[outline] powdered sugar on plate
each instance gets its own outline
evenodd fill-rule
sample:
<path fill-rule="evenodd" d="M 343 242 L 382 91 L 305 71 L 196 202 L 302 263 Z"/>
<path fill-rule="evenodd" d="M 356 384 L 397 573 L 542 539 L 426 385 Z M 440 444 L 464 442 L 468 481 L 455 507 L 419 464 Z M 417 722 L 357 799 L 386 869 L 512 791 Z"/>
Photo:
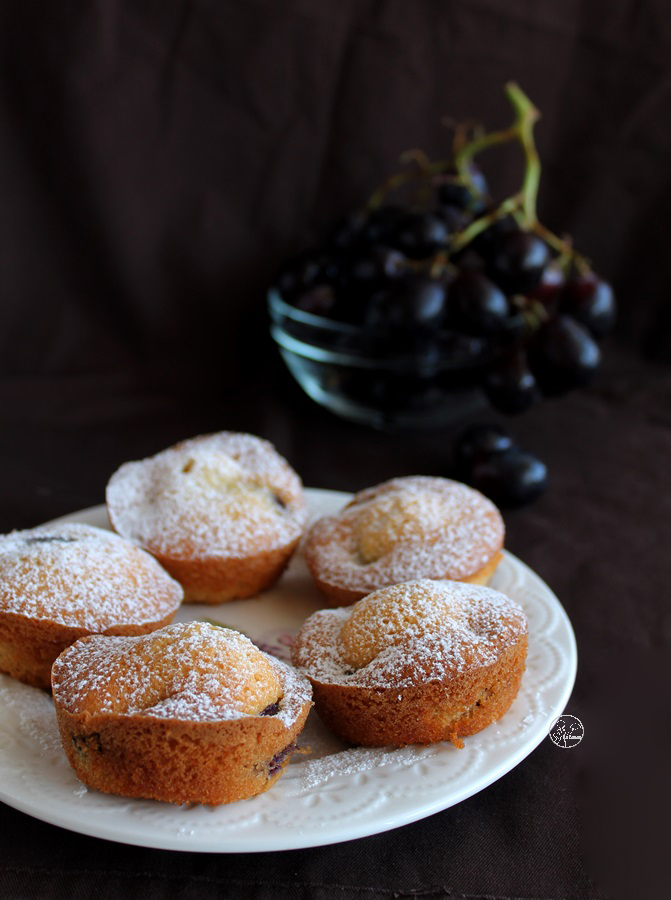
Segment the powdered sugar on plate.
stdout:
<path fill-rule="evenodd" d="M 333 778 L 340 776 L 348 776 L 360 774 L 389 765 L 402 766 L 417 764 L 418 747 L 406 748 L 372 748 L 358 747 L 340 751 L 335 754 L 318 759 L 311 760 L 301 763 L 301 775 L 292 781 L 287 793 L 295 794 L 310 791 L 329 782 Z M 422 758 L 426 758 L 437 754 L 440 747 L 422 747 Z"/>

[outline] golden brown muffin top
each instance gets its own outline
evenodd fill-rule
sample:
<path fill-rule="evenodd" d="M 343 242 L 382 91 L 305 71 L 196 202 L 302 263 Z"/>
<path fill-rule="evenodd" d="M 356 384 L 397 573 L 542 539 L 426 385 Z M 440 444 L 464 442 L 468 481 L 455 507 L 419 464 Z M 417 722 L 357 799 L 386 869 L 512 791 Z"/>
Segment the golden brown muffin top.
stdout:
<path fill-rule="evenodd" d="M 288 544 L 300 536 L 307 516 L 300 478 L 267 440 L 231 431 L 187 439 L 147 459 L 125 463 L 114 473 L 107 486 L 107 504 L 113 528 L 158 555 L 180 558 L 244 557 Z"/>
<path fill-rule="evenodd" d="M 182 587 L 168 575 L 148 553 L 116 534 L 87 524 L 67 523 L 14 532 L 0 537 L 0 612 L 20 615 L 36 620 L 101 631 L 119 625 L 140 625 L 164 619 L 179 608 L 183 595 Z"/>
<path fill-rule="evenodd" d="M 311 568 L 322 581 L 349 589 L 371 591 L 381 586 L 424 577 L 462 579 L 477 572 L 488 564 L 502 547 L 505 529 L 501 515 L 492 502 L 472 488 L 448 479 L 426 476 L 410 476 L 394 479 L 359 492 L 337 515 L 321 518 L 310 528 L 305 540 L 305 553 Z"/>
<path fill-rule="evenodd" d="M 108 714 L 201 722 L 215 721 L 267 714 L 292 717 L 310 693 L 303 680 L 286 665 L 259 650 L 249 639 L 236 631 L 202 622 L 178 623 L 140 637 L 87 637 L 75 642 L 58 657 L 52 669 L 52 683 L 55 701 L 69 713 L 89 715 Z"/>
<path fill-rule="evenodd" d="M 301 629 L 292 649 L 292 659 L 298 668 L 315 681 L 373 687 L 403 687 L 435 679 L 440 681 L 495 662 L 502 650 L 519 639 L 527 630 L 526 618 L 522 609 L 507 596 L 490 588 L 458 582 L 423 579 L 394 585 L 376 591 L 349 607 L 318 611 L 309 618 Z"/>

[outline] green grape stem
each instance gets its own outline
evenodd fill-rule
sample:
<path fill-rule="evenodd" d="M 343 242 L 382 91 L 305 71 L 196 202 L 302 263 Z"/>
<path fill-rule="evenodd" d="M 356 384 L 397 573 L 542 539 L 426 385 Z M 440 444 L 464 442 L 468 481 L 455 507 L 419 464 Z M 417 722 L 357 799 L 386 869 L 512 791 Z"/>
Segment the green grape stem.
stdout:
<path fill-rule="evenodd" d="M 538 221 L 536 207 L 541 171 L 541 165 L 534 138 L 534 126 L 540 117 L 540 113 L 529 99 L 515 83 L 507 83 L 506 88 L 506 94 L 513 106 L 516 116 L 516 121 L 513 129 L 517 132 L 525 157 L 525 173 L 522 188 L 520 194 L 523 224 L 531 230 Z"/>
<path fill-rule="evenodd" d="M 505 93 L 514 110 L 514 122 L 507 128 L 491 132 L 471 128 L 472 137 L 468 139 L 466 126 L 456 128 L 452 160 L 432 162 L 422 150 L 414 149 L 402 154 L 401 161 L 412 166 L 391 176 L 377 188 L 365 206 L 369 213 L 382 204 L 389 193 L 414 182 L 424 187 L 451 172 L 455 172 L 457 181 L 465 185 L 477 196 L 478 191 L 472 176 L 471 167 L 477 155 L 493 147 L 516 141 L 520 144 L 524 157 L 524 176 L 520 190 L 504 200 L 492 210 L 476 218 L 466 227 L 452 236 L 447 249 L 449 257 L 462 250 L 499 219 L 512 216 L 521 228 L 533 232 L 543 239 L 558 255 L 558 264 L 566 271 L 571 265 L 584 274 L 591 269 L 589 261 L 575 251 L 570 241 L 553 233 L 539 221 L 537 213 L 537 200 L 541 174 L 541 164 L 534 137 L 534 127 L 541 113 L 516 83 L 510 82 L 505 85 Z"/>
<path fill-rule="evenodd" d="M 468 142 L 461 141 L 455 153 L 455 165 L 460 178 L 466 183 L 472 185 L 470 167 L 476 155 L 492 147 L 515 141 L 520 142 L 525 160 L 524 180 L 520 191 L 505 200 L 493 211 L 477 220 L 456 237 L 451 247 L 453 251 L 460 250 L 498 219 L 512 214 L 525 230 L 534 230 L 538 222 L 536 207 L 541 171 L 541 165 L 534 138 L 534 127 L 541 114 L 517 84 L 511 82 L 506 85 L 505 92 L 514 109 L 515 119 L 512 125 L 505 129 L 481 134 Z"/>

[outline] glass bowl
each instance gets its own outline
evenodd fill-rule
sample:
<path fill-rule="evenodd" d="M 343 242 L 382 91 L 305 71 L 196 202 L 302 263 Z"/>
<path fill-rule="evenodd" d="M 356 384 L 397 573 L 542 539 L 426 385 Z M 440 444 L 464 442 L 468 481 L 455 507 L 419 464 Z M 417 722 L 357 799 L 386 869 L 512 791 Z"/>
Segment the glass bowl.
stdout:
<path fill-rule="evenodd" d="M 287 367 L 300 386 L 313 400 L 341 417 L 382 428 L 431 426 L 460 420 L 486 404 L 486 398 L 479 388 L 485 368 L 490 360 L 490 349 L 482 339 L 446 330 L 415 336 L 408 334 L 385 335 L 360 326 L 327 318 L 303 311 L 285 302 L 276 290 L 271 289 L 268 295 L 271 334 Z"/>

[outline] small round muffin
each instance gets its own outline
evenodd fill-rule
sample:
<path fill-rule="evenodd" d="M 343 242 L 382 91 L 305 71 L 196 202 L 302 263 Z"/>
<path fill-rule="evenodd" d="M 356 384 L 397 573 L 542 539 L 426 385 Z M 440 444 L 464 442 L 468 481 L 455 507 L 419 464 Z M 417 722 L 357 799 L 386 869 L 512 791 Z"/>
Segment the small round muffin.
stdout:
<path fill-rule="evenodd" d="M 318 586 L 333 605 L 348 605 L 384 586 L 421 578 L 445 579 L 487 585 L 501 559 L 505 528 L 501 514 L 491 501 L 475 490 L 463 484 L 444 478 L 424 476 L 398 477 L 360 492 L 337 514 L 317 520 L 308 531 L 303 548 L 306 562 Z"/>
<path fill-rule="evenodd" d="M 300 478 L 269 442 L 251 435 L 229 432 L 191 438 L 144 460 L 126 463 L 115 472 L 107 486 L 107 506 L 113 529 L 151 552 L 171 575 L 183 585 L 186 602 L 216 603 L 252 596 L 273 584 L 283 572 L 301 537 L 306 519 L 306 507 Z"/>
<path fill-rule="evenodd" d="M 311 680 L 316 711 L 328 727 L 349 743 L 369 746 L 402 745 L 447 740 L 462 747 L 461 737 L 474 734 L 496 721 L 508 710 L 519 690 L 527 653 L 527 621 L 521 608 L 503 594 L 483 586 L 425 579 L 380 589 L 350 607 L 322 610 L 307 619 L 292 648 L 292 662 Z"/>
<path fill-rule="evenodd" d="M 85 524 L 60 524 L 13 532 L 0 537 L 0 671 L 35 686 L 50 689 L 51 666 L 62 650 L 79 638 L 94 633 L 134 635 L 150 632 L 171 623 L 184 595 L 181 586 L 162 569 L 156 560 L 143 550 L 112 532 Z"/>
<path fill-rule="evenodd" d="M 90 637 L 76 642 L 60 655 L 53 666 L 52 689 L 64 750 L 77 776 L 88 786 L 107 793 L 178 803 L 224 804 L 255 795 L 267 790 L 280 776 L 291 755 L 312 704 L 310 684 L 292 668 L 257 649 L 251 641 L 235 631 L 201 622 L 172 625 L 146 636 L 128 638 Z"/>

